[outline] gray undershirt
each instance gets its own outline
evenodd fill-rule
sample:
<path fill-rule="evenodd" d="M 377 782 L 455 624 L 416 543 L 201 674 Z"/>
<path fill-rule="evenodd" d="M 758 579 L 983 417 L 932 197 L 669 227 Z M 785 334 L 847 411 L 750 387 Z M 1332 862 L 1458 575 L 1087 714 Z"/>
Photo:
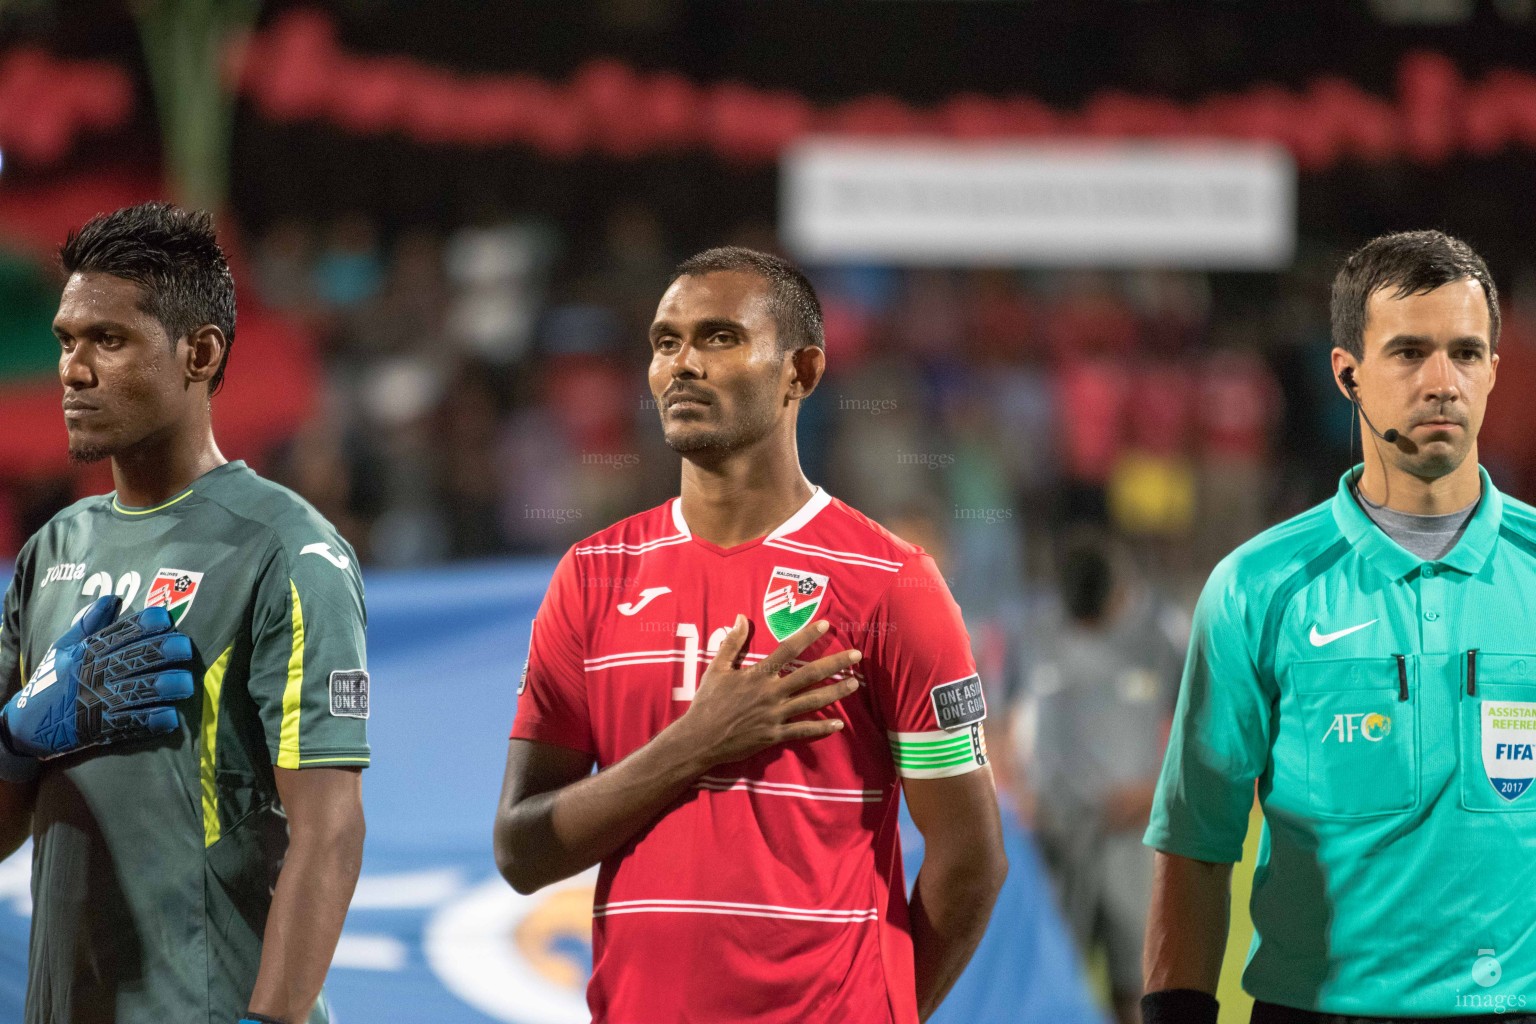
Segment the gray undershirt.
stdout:
<path fill-rule="evenodd" d="M 1355 495 L 1366 515 L 1395 542 L 1418 557 L 1427 561 L 1435 561 L 1445 556 L 1458 542 L 1476 510 L 1480 498 L 1464 508 L 1450 513 L 1434 515 L 1420 515 L 1403 512 L 1373 503 L 1357 490 Z"/>

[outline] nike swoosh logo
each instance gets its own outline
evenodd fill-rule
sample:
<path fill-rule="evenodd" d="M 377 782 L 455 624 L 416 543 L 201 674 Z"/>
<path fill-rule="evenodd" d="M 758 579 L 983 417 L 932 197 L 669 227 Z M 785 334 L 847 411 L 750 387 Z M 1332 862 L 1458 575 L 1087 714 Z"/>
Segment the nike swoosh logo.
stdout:
<path fill-rule="evenodd" d="M 636 614 L 654 599 L 664 594 L 670 593 L 670 587 L 650 587 L 642 591 L 638 600 L 630 603 L 622 603 L 617 606 L 620 613 L 626 616 L 632 616 Z"/>
<path fill-rule="evenodd" d="M 334 553 L 327 543 L 312 543 L 302 548 L 300 554 L 316 554 L 324 558 L 339 569 L 346 569 L 351 562 L 347 556 Z"/>
<path fill-rule="evenodd" d="M 1310 643 L 1315 647 L 1321 647 L 1329 644 L 1343 637 L 1363 629 L 1376 623 L 1379 619 L 1373 619 L 1367 622 L 1327 634 L 1320 634 L 1315 624 L 1312 626 L 1309 637 Z"/>

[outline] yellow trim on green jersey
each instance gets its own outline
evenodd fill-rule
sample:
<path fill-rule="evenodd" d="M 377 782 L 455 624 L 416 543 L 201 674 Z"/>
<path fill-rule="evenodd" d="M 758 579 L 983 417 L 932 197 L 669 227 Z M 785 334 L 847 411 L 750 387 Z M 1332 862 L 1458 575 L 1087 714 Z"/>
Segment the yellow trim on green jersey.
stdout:
<path fill-rule="evenodd" d="M 146 515 L 157 512 L 176 504 L 188 497 L 194 492 L 190 487 L 187 491 L 155 507 L 143 509 L 135 509 L 123 506 L 114 495 L 112 501 L 114 509 L 121 514 L 130 515 Z"/>
<path fill-rule="evenodd" d="M 203 679 L 203 710 L 201 726 L 200 775 L 205 847 L 210 847 L 222 837 L 218 814 L 218 795 L 216 771 L 217 741 L 222 684 L 233 650 L 232 644 L 210 666 Z"/>
<path fill-rule="evenodd" d="M 168 1020 L 233 1021 L 248 1004 L 260 966 L 262 928 L 272 902 L 271 881 L 282 863 L 283 807 L 276 779 L 293 774 L 276 768 L 288 695 L 287 763 L 352 755 L 357 761 L 304 767 L 310 772 L 361 772 L 369 757 L 366 719 L 329 714 L 328 676 L 334 664 L 356 672 L 367 663 L 362 579 L 350 562 L 345 572 L 301 550 L 314 542 L 355 558 L 321 515 L 299 497 L 233 461 L 132 508 L 133 494 L 94 495 L 56 516 L 22 549 L 0 640 L 0 688 L 15 692 L 19 640 L 29 676 L 90 595 L 79 595 L 84 577 L 20 597 L 55 565 L 81 566 L 119 583 L 134 574 L 142 583 L 128 614 L 139 611 L 156 569 L 171 566 L 202 574 L 191 609 L 176 625 L 195 650 L 194 695 L 173 704 L 181 719 L 176 731 L 153 741 L 125 742 L 86 762 L 44 773 L 69 785 L 43 785 L 36 796 L 39 819 L 72 821 L 79 827 L 44 829 L 38 836 L 35 881 L 39 891 L 71 893 L 69 900 L 41 900 L 34 910 L 30 960 L 56 992 L 83 978 L 90 992 L 75 986 L 75 1004 L 93 1003 L 105 947 L 91 928 L 92 908 L 107 907 L 123 931 L 163 937 L 172 921 L 176 938 L 113 949 L 115 977 L 132 976 L 132 984 L 110 986 L 115 1022 L 145 1024 Z M 113 871 L 77 870 L 109 848 Z M 303 673 L 301 686 L 288 687 L 290 658 Z M 348 685 L 360 715 L 363 683 Z M 303 623 L 302 653 L 295 650 L 295 624 Z M 338 712 L 353 710 L 338 694 Z M 313 1021 L 326 1019 L 317 1003 Z"/>
<path fill-rule="evenodd" d="M 280 729 L 277 767 L 295 769 L 299 767 L 300 726 L 304 669 L 305 631 L 300 597 L 294 582 L 290 579 L 292 602 L 291 626 L 292 644 L 283 699 L 283 715 Z"/>
<path fill-rule="evenodd" d="M 298 764 L 302 767 L 325 764 L 341 763 L 359 765 L 367 765 L 371 760 L 367 757 L 353 755 L 349 756 L 301 759 Z"/>

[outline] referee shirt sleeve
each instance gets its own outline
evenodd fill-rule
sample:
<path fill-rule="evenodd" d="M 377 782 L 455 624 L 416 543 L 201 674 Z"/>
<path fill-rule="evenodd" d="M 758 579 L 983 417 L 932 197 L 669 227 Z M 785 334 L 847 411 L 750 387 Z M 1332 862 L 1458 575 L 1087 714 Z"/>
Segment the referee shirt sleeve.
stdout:
<path fill-rule="evenodd" d="M 1260 672 L 1253 648 L 1260 612 L 1251 607 L 1230 557 L 1211 576 L 1197 604 L 1187 659 L 1145 843 L 1164 852 L 1213 863 L 1230 863 L 1240 860 L 1254 795 L 1254 783 L 1269 761 L 1271 710 L 1277 697 L 1273 683 Z"/>

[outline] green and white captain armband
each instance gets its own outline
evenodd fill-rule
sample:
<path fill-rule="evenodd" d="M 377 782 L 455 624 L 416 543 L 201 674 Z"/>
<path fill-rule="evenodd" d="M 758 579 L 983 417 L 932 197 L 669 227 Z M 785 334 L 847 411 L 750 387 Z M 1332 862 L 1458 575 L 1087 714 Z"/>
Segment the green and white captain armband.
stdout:
<path fill-rule="evenodd" d="M 938 779 L 964 774 L 987 764 L 984 734 L 980 723 L 976 722 L 956 730 L 939 730 L 920 732 L 887 732 L 897 770 L 902 777 L 916 779 Z"/>

